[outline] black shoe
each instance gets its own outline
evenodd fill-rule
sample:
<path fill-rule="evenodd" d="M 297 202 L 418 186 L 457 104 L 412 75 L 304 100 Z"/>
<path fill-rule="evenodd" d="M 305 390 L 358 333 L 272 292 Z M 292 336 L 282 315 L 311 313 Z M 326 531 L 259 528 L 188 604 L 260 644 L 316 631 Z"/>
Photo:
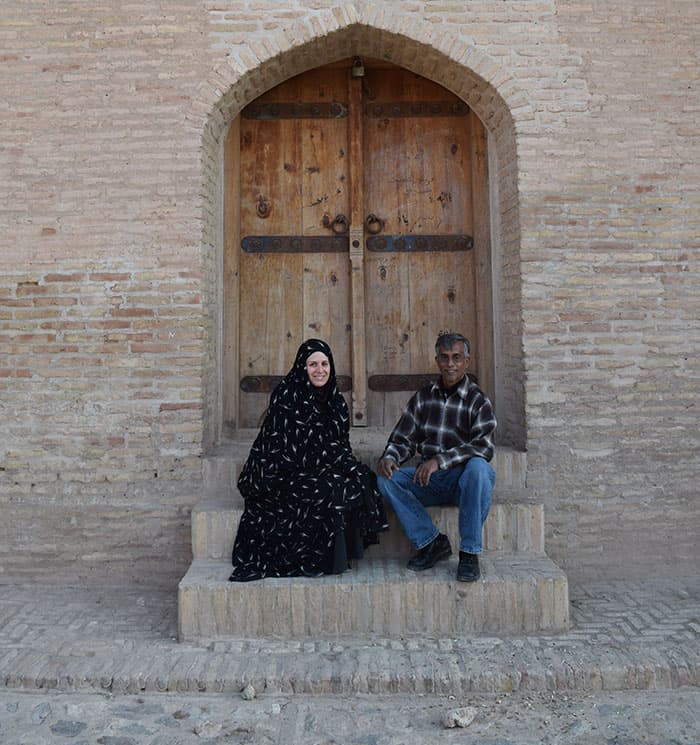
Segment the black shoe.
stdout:
<path fill-rule="evenodd" d="M 464 582 L 474 582 L 480 578 L 480 571 L 478 555 L 460 551 L 459 556 L 459 562 L 457 572 L 457 580 Z"/>
<path fill-rule="evenodd" d="M 410 559 L 407 565 L 409 569 L 416 571 L 420 571 L 428 569 L 432 567 L 439 561 L 448 558 L 452 553 L 451 546 L 448 537 L 443 534 L 438 534 L 438 536 L 429 544 L 418 550 L 415 556 Z"/>

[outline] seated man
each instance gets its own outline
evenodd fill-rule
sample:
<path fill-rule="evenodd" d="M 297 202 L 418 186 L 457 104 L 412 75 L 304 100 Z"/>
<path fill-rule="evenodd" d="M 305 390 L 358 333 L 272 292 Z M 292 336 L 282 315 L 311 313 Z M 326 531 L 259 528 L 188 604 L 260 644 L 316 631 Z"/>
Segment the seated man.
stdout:
<path fill-rule="evenodd" d="M 472 582 L 480 577 L 478 554 L 482 552 L 482 528 L 489 511 L 495 475 L 489 463 L 494 453 L 492 438 L 496 424 L 490 401 L 466 373 L 470 358 L 469 342 L 462 334 L 448 333 L 439 336 L 435 347 L 440 379 L 425 386 L 412 396 L 390 437 L 377 469 L 379 489 L 392 506 L 408 537 L 418 550 L 408 563 L 410 570 L 426 570 L 452 554 L 449 538 L 440 533 L 424 507 L 433 505 L 454 504 L 459 506 L 460 555 L 457 576 L 459 581 Z M 422 458 L 418 467 L 399 467 L 417 451 Z"/>

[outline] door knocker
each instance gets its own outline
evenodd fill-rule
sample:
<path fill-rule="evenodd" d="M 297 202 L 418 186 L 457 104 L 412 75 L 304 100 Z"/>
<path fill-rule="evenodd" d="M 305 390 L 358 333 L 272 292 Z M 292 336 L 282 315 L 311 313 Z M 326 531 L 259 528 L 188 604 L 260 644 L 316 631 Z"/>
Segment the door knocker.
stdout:
<path fill-rule="evenodd" d="M 335 235 L 342 235 L 348 232 L 350 225 L 349 219 L 344 214 L 339 214 L 331 221 L 329 214 L 325 214 L 322 221 L 323 227 L 330 228 Z"/>
<path fill-rule="evenodd" d="M 347 217 L 342 214 L 336 216 L 331 225 L 331 228 L 334 234 L 341 235 L 347 233 L 350 227 L 350 223 Z"/>
<path fill-rule="evenodd" d="M 384 220 L 378 217 L 375 214 L 371 213 L 366 217 L 365 226 L 368 233 L 375 235 L 382 231 L 384 227 Z"/>
<path fill-rule="evenodd" d="M 256 210 L 257 215 L 262 219 L 269 217 L 271 209 L 270 205 L 266 197 L 263 194 L 259 195 Z"/>

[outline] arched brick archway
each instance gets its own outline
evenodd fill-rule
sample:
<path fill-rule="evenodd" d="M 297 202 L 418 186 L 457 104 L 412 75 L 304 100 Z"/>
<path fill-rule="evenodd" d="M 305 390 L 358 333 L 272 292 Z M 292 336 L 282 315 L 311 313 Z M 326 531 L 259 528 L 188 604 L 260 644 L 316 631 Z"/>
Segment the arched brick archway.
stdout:
<path fill-rule="evenodd" d="M 228 127 L 243 107 L 277 84 L 317 66 L 357 55 L 387 60 L 442 85 L 467 103 L 483 123 L 488 133 L 491 210 L 491 261 L 481 270 L 490 272 L 493 295 L 495 392 L 501 442 L 524 449 L 526 440 L 521 324 L 521 276 L 512 269 L 519 266 L 520 231 L 518 201 L 517 132 L 532 119 L 531 109 L 513 77 L 496 61 L 446 32 L 437 33 L 419 22 L 398 24 L 394 18 L 353 7 L 337 7 L 267 39 L 266 44 L 247 49 L 216 68 L 202 85 L 191 109 L 190 123 L 202 133 L 202 188 L 200 192 L 204 264 L 208 276 L 211 358 L 219 361 L 205 375 L 207 410 L 205 443 L 214 444 L 221 434 L 222 347 L 223 299 L 223 145 Z"/>

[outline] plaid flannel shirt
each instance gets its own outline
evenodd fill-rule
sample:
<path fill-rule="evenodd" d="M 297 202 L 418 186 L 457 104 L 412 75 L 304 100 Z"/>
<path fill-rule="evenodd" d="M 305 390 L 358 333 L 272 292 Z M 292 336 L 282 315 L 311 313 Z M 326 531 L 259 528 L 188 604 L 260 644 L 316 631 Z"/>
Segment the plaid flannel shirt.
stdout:
<path fill-rule="evenodd" d="M 438 380 L 425 386 L 412 397 L 390 436 L 382 458 L 391 458 L 400 464 L 414 455 L 417 450 L 424 461 L 436 456 L 440 469 L 448 469 L 467 462 L 471 457 L 480 457 L 488 461 L 492 459 L 494 451 L 492 436 L 496 427 L 496 420 L 489 400 L 467 374 L 455 392 L 447 397 Z"/>

